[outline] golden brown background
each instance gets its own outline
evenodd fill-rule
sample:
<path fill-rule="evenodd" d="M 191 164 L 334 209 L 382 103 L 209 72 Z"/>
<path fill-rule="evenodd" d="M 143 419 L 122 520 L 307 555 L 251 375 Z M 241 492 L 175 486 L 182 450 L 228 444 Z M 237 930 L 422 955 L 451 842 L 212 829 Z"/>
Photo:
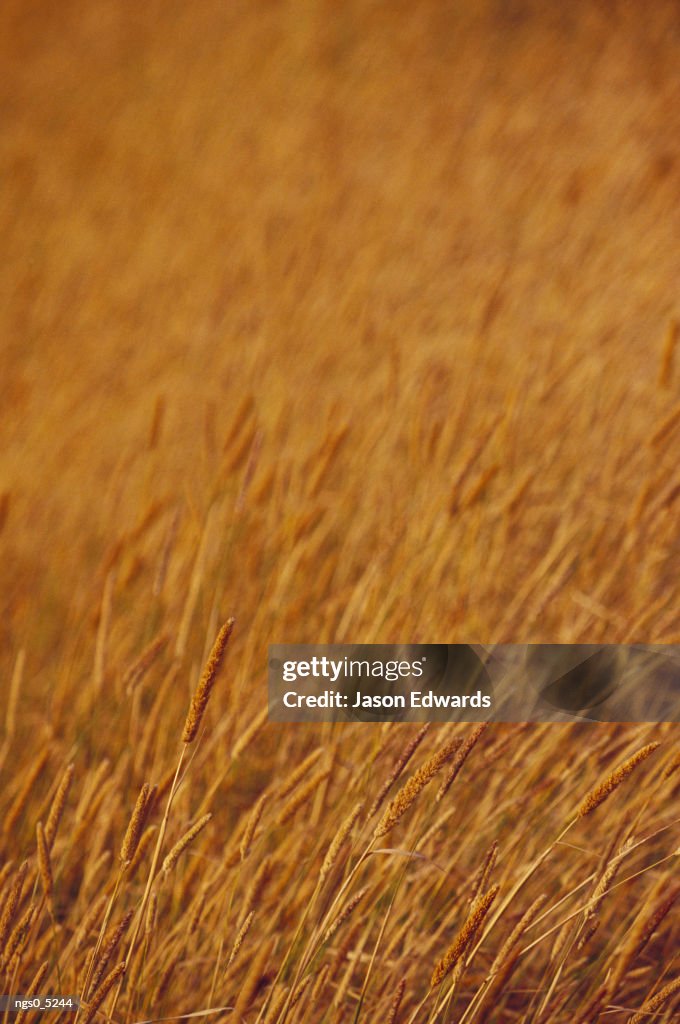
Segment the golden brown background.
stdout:
<path fill-rule="evenodd" d="M 377 814 L 446 743 L 470 736 L 458 726 L 433 727 L 409 766 L 399 763 L 415 734 L 397 728 L 279 726 L 266 722 L 266 645 L 271 642 L 678 642 L 680 374 L 676 350 L 680 262 L 680 9 L 675 2 L 281 2 L 4 2 L 0 10 L 0 378 L 3 396 L 0 453 L 0 641 L 3 705 L 0 865 L 2 906 L 19 885 L 14 917 L 0 918 L 0 986 L 88 992 L 88 956 L 99 980 L 127 957 L 123 997 L 102 1002 L 115 1023 L 228 1006 L 210 1020 L 399 1023 L 458 1019 L 488 987 L 493 959 L 534 898 L 546 895 L 545 920 L 513 977 L 465 1021 L 618 1024 L 663 994 L 663 1024 L 677 1005 L 677 919 L 678 726 L 491 727 L 480 739 L 444 804 L 422 794 L 384 841 L 397 849 L 369 856 Z M 221 621 L 238 619 L 220 677 L 158 848 L 189 698 Z M 501 885 L 493 925 L 478 922 L 481 948 L 439 988 L 429 988 L 430 973 L 491 883 Z M 118 881 L 120 847 L 141 785 L 158 785 L 138 862 Z M 573 819 L 583 798 L 640 748 L 663 742 L 592 818 Z M 597 908 L 602 926 L 577 948 L 591 896 L 628 840 L 622 885 Z M 151 866 L 206 812 L 214 818 L 166 875 Z M 320 889 L 318 868 L 357 799 L 364 805 Z M 49 852 L 54 892 L 50 892 L 40 828 L 63 793 L 63 817 Z M 158 900 L 158 919 L 142 940 L 146 881 Z M 226 963 L 251 910 L 251 929 L 233 966 Z M 324 926 L 347 910 L 336 935 L 321 943 Z M 298 930 L 317 960 L 296 959 Z M 401 1010 L 388 1017 L 403 982 Z M 571 820 L 569 843 L 555 841 Z"/>
<path fill-rule="evenodd" d="M 575 575 L 535 622 L 502 634 L 509 639 L 622 638 L 676 575 L 677 546 L 665 523 L 678 509 L 667 502 L 660 522 L 621 550 L 621 539 L 644 486 L 652 503 L 673 481 L 678 431 L 651 448 L 649 437 L 679 400 L 677 371 L 658 384 L 664 339 L 676 310 L 680 270 L 678 9 L 676 4 L 548 3 L 100 3 L 5 3 L 2 12 L 1 374 L 5 396 L 0 470 L 10 497 L 5 536 L 4 640 L 26 639 L 26 611 L 6 614 L 14 580 L 29 578 L 34 616 L 47 596 L 58 615 L 66 573 L 71 585 L 101 557 L 113 507 L 118 528 L 135 525 L 148 495 L 188 504 L 203 516 L 222 451 L 244 396 L 252 395 L 263 493 L 243 514 L 245 536 L 271 562 L 284 557 L 276 525 L 315 507 L 326 523 L 326 555 L 340 561 L 330 588 L 338 595 L 374 570 L 375 601 L 392 602 L 409 637 L 501 639 L 499 618 L 561 530 L 577 529 Z M 313 620 L 285 617 L 293 592 L 280 594 L 278 639 L 315 639 L 319 620 L 338 625 L 333 594 L 314 592 L 314 579 L 303 582 Z M 498 411 L 507 416 L 464 480 L 463 493 L 486 470 L 494 474 L 468 511 L 456 508 L 457 475 Z M 349 428 L 318 499 L 310 500 L 308 462 L 322 446 L 330 424 Z M 658 612 L 636 639 L 670 639 L 679 622 Z M 163 450 L 145 452 L 158 398 L 164 399 Z M 530 472 L 512 529 L 502 528 L 503 510 Z M 229 587 L 230 606 L 244 599 L 235 556 Z M 619 556 L 622 570 L 610 581 L 602 566 Z M 237 493 L 241 478 L 225 470 L 224 485 Z M 368 619 L 352 636 L 371 640 Z"/>

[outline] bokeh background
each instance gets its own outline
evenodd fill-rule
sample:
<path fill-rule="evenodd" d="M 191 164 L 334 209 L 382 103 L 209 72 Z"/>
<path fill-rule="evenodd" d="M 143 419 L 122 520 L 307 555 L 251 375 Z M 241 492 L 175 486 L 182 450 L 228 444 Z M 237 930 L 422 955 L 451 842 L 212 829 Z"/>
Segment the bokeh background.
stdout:
<path fill-rule="evenodd" d="M 349 640 L 666 640 L 678 636 L 677 610 L 664 601 L 676 576 L 677 428 L 649 441 L 678 403 L 678 373 L 669 356 L 680 269 L 678 8 L 676 4 L 484 2 L 348 3 L 28 3 L 8 1 L 0 12 L 2 161 L 0 294 L 3 518 L 2 643 L 25 642 L 39 620 L 46 651 L 64 625 L 65 606 L 99 567 L 114 530 L 134 530 L 152 499 L 189 512 L 199 533 L 216 484 L 237 499 L 249 453 L 255 488 L 241 511 L 241 550 L 258 548 L 263 564 L 231 556 L 228 604 L 256 608 L 237 578 L 286 560 L 280 523 L 322 517 L 325 537 L 316 563 L 278 593 L 278 640 L 315 641 L 322 621 L 337 630 L 343 605 L 358 585 L 372 596 Z M 555 563 L 565 577 L 534 622 L 512 603 L 533 573 L 533 590 Z M 387 635 L 370 609 L 397 608 L 404 633 Z M 313 498 L 309 481 L 324 445 L 337 448 Z M 544 563 L 554 539 L 573 528 L 576 536 Z M 651 504 L 652 523 L 631 537 L 629 528 Z M 338 563 L 323 588 L 316 588 L 319 563 Z M 305 615 L 285 612 L 305 592 Z"/>

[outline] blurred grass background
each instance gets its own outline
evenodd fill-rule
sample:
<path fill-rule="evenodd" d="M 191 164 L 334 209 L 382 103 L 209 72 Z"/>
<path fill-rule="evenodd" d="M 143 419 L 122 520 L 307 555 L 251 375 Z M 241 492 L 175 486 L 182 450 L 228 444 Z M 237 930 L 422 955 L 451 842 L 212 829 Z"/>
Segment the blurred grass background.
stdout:
<path fill-rule="evenodd" d="M 349 595 L 372 566 L 377 602 L 397 607 L 405 635 L 386 635 L 370 607 L 355 613 L 352 638 L 396 640 L 426 630 L 428 639 L 678 639 L 678 618 L 667 610 L 677 576 L 674 492 L 678 432 L 671 429 L 655 447 L 648 440 L 678 402 L 678 368 L 660 366 L 676 311 L 680 269 L 678 8 L 676 4 L 484 2 L 219 3 L 9 2 L 0 14 L 2 140 L 0 366 L 4 397 L 0 467 L 4 493 L 2 641 L 53 647 L 73 593 L 86 604 L 112 532 L 135 529 L 151 500 L 187 510 L 197 537 L 216 491 L 236 500 L 248 457 L 260 487 L 246 500 L 229 558 L 229 603 L 253 612 L 263 592 L 236 583 L 243 574 L 286 562 L 281 524 L 320 516 L 325 538 L 315 565 L 337 563 L 322 594 L 303 582 L 308 599 L 278 620 L 277 639 L 313 640 L 321 622 L 338 625 L 330 593 Z M 575 563 L 536 621 L 500 628 L 499 621 L 529 578 L 540 587 L 554 533 L 574 527 Z M 470 469 L 464 485 L 481 484 L 470 508 L 461 508 L 459 472 L 504 409 L 501 431 Z M 347 430 L 315 497 L 310 494 L 310 467 L 336 431 Z M 634 537 L 629 532 L 650 503 L 653 516 Z M 239 416 L 252 436 L 232 437 Z M 278 592 L 276 600 L 290 608 L 293 592 Z M 620 560 L 612 581 L 603 570 Z"/>

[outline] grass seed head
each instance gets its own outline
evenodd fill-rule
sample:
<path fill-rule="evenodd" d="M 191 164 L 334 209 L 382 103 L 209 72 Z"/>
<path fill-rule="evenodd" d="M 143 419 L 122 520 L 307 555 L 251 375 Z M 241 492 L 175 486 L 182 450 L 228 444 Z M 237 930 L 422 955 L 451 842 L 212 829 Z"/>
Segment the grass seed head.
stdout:
<path fill-rule="evenodd" d="M 431 988 L 438 987 L 455 966 L 466 951 L 478 929 L 484 920 L 499 891 L 499 886 L 495 885 L 476 900 L 463 926 L 443 956 L 434 968 L 430 983 Z"/>
<path fill-rule="evenodd" d="M 359 890 L 346 904 L 327 929 L 322 940 L 322 945 L 328 943 L 333 936 L 345 921 L 351 916 L 358 905 L 366 896 L 371 889 L 370 884 Z"/>
<path fill-rule="evenodd" d="M 239 846 L 239 853 L 241 860 L 245 860 L 249 852 L 265 806 L 269 794 L 265 791 L 257 800 L 247 820 Z"/>
<path fill-rule="evenodd" d="M 251 926 L 254 916 L 254 911 L 251 910 L 240 927 L 235 940 L 228 960 L 227 969 L 235 959 Z"/>
<path fill-rule="evenodd" d="M 175 844 L 167 855 L 163 862 L 161 870 L 164 877 L 167 877 L 174 867 L 181 855 L 196 838 L 212 818 L 212 813 L 208 812 L 201 817 Z"/>
<path fill-rule="evenodd" d="M 232 616 L 222 626 L 215 641 L 192 699 L 183 730 L 182 739 L 183 743 L 188 744 L 192 743 L 197 734 L 219 672 L 228 643 L 234 627 L 235 620 Z"/>
<path fill-rule="evenodd" d="M 68 796 L 72 783 L 74 775 L 74 765 L 72 763 L 68 765 L 63 774 L 53 800 L 45 827 L 45 837 L 49 850 L 51 850 L 62 818 Z"/>
<path fill-rule="evenodd" d="M 137 850 L 144 827 L 149 808 L 150 787 L 148 783 L 144 783 L 140 791 L 121 846 L 120 857 L 121 864 L 125 867 L 129 866 Z"/>
<path fill-rule="evenodd" d="M 49 846 L 45 834 L 42 823 L 38 822 L 36 829 L 37 847 L 38 862 L 39 872 L 46 900 L 51 908 L 53 893 L 53 877 Z"/>
<path fill-rule="evenodd" d="M 350 834 L 363 809 L 363 802 L 359 801 L 354 807 L 348 816 L 341 825 L 333 839 L 328 849 L 320 870 L 320 881 L 323 882 L 331 871 L 338 857 L 343 846 Z"/>
<path fill-rule="evenodd" d="M 389 833 L 401 819 L 417 798 L 422 791 L 432 780 L 442 768 L 454 755 L 460 746 L 461 742 L 460 738 L 454 738 L 448 742 L 433 755 L 415 772 L 390 803 L 374 831 L 375 838 L 380 838 Z"/>
<path fill-rule="evenodd" d="M 125 961 L 120 961 L 104 979 L 87 1004 L 84 1015 L 82 1019 L 82 1024 L 90 1024 L 102 1004 L 115 984 L 122 978 L 126 970 L 126 965 Z"/>
<path fill-rule="evenodd" d="M 656 1011 L 660 1009 L 673 995 L 680 991 L 680 976 L 667 983 L 657 994 L 646 1001 L 641 1010 L 628 1018 L 627 1024 L 646 1024 L 656 1015 Z"/>
<path fill-rule="evenodd" d="M 642 748 L 611 772 L 609 776 L 589 793 L 580 806 L 577 815 L 578 819 L 587 816 L 595 810 L 624 782 L 637 766 L 647 759 L 659 746 L 659 742 L 653 742 Z"/>

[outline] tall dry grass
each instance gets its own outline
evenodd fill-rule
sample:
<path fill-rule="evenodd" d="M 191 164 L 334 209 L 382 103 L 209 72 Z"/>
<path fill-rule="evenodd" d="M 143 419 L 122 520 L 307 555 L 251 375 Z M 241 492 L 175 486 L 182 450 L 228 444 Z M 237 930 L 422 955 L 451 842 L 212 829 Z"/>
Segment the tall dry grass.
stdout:
<path fill-rule="evenodd" d="M 3 831 L 1 940 L 3 981 L 8 992 L 72 992 L 84 999 L 80 1019 L 142 1020 L 208 1010 L 218 1018 L 258 1022 L 362 1020 L 424 1021 L 591 1020 L 615 1014 L 620 1018 L 676 1005 L 678 921 L 674 913 L 680 826 L 676 727 L 672 725 L 401 725 L 281 726 L 263 721 L 261 671 L 247 667 L 252 636 L 231 621 L 206 639 L 204 661 L 179 659 L 167 643 L 131 693 L 122 684 L 149 643 L 149 630 L 106 644 L 106 686 L 91 707 L 85 643 L 80 679 L 73 653 L 70 699 L 39 741 L 43 756 L 29 739 L 30 709 L 19 696 L 16 735 L 11 739 L 4 804 L 12 829 Z M 125 611 L 122 589 L 112 588 L 111 630 L 136 624 L 133 605 Z M 189 594 L 196 561 L 186 556 L 172 592 Z M 171 637 L 187 610 L 181 598 L 161 626 Z M 206 561 L 199 590 L 221 586 Z M 97 622 L 91 623 L 91 653 L 97 648 Z M 163 557 L 163 533 L 159 531 L 156 557 Z"/>
<path fill-rule="evenodd" d="M 267 643 L 278 641 L 680 642 L 677 533 L 679 190 L 678 18 L 675 3 L 355 3 L 147 5 L 7 2 L 1 9 L 3 148 L 0 375 L 5 396 L 0 453 L 0 701 L 0 992 L 81 994 L 79 1024 L 204 1014 L 221 1022 L 448 1024 L 670 1021 L 678 1016 L 677 856 L 680 820 L 678 726 L 629 724 L 467 726 L 281 725 L 266 721 Z"/>

